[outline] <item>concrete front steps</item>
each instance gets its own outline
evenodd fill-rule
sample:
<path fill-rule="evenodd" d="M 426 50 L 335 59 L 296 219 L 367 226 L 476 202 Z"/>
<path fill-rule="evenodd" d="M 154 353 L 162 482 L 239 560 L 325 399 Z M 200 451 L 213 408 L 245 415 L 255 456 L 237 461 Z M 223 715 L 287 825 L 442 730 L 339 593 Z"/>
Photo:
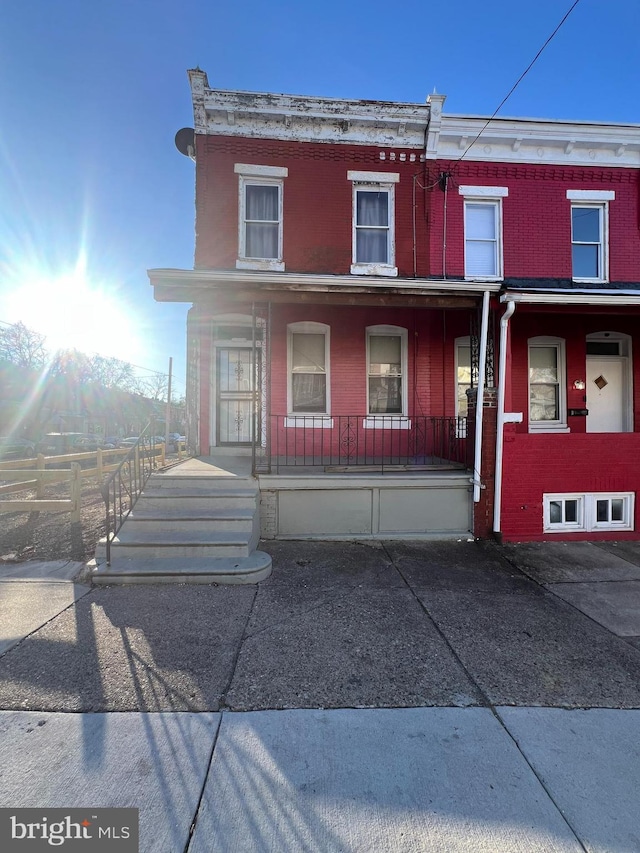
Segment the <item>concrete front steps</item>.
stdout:
<path fill-rule="evenodd" d="M 99 584 L 177 582 L 234 584 L 259 582 L 271 574 L 271 556 L 255 549 L 259 541 L 258 484 L 250 477 L 192 474 L 180 470 L 179 466 L 166 472 L 153 474 L 126 521 L 111 543 L 111 565 L 106 564 L 106 540 L 101 540 L 96 551 L 96 564 L 92 577 L 93 582 Z"/>

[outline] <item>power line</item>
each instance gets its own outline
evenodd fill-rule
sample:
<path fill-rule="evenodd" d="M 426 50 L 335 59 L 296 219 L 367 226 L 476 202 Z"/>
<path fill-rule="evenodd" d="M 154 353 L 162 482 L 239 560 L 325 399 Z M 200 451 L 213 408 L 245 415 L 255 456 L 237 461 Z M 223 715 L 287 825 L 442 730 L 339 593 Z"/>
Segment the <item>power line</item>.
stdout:
<path fill-rule="evenodd" d="M 515 83 L 477 135 L 454 164 L 454 167 L 462 160 L 484 132 L 489 124 L 495 117 L 531 69 L 548 45 L 553 39 L 580 1 L 581 0 L 575 0 L 554 30 L 544 43 L 528 66 Z"/>

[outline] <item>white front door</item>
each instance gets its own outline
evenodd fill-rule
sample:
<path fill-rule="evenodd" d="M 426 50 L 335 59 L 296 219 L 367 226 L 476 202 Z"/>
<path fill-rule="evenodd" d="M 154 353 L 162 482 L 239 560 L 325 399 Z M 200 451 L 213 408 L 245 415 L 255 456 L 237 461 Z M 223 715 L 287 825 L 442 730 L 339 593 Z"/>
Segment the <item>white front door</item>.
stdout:
<path fill-rule="evenodd" d="M 588 411 L 586 427 L 588 432 L 600 433 L 607 432 L 624 432 L 628 430 L 626 389 L 627 383 L 627 357 L 586 356 L 586 404 Z"/>

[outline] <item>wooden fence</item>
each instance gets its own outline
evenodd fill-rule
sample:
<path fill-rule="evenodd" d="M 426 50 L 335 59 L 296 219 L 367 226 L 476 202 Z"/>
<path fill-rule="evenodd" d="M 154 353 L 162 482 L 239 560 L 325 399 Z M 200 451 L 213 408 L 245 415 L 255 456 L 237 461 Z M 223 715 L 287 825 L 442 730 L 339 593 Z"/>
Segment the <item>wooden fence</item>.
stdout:
<path fill-rule="evenodd" d="M 80 521 L 82 480 L 93 479 L 101 483 L 105 474 L 117 469 L 123 458 L 132 448 L 127 447 L 109 450 L 102 450 L 53 456 L 38 455 L 35 459 L 19 460 L 0 463 L 0 495 L 35 489 L 36 498 L 22 499 L 0 500 L 0 514 L 16 512 L 71 512 L 71 522 Z M 45 499 L 45 486 L 65 482 L 69 484 L 69 499 Z M 158 458 L 159 468 L 165 464 L 165 444 L 156 444 L 152 449 Z M 47 468 L 47 465 L 70 463 L 70 468 Z M 83 469 L 80 462 L 95 461 L 95 465 Z"/>

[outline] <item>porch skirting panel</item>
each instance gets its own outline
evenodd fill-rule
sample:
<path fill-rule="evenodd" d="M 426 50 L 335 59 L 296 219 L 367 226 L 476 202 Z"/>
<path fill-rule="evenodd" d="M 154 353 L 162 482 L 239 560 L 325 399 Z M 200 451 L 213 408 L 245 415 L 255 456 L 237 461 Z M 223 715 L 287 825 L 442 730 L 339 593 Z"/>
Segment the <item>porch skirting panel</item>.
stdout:
<path fill-rule="evenodd" d="M 468 472 L 455 471 L 428 475 L 408 474 L 400 476 L 380 475 L 259 476 L 260 496 L 261 537 L 267 539 L 312 539 L 341 540 L 371 538 L 450 538 L 470 535 L 472 523 L 472 495 Z"/>

